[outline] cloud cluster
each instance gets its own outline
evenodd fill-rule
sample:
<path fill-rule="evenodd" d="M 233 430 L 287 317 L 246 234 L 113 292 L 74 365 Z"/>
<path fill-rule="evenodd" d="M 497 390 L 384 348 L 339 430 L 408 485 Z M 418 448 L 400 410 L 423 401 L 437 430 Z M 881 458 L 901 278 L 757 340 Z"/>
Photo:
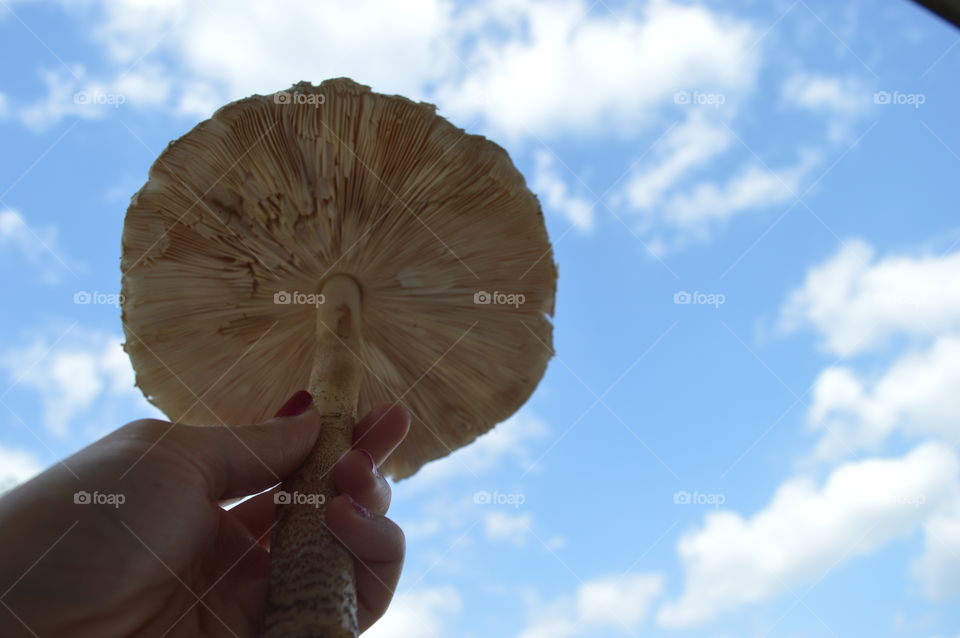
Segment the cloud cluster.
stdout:
<path fill-rule="evenodd" d="M 0 209 L 0 256 L 5 257 L 9 256 L 31 265 L 44 284 L 52 285 L 60 282 L 66 274 L 74 275 L 74 271 L 59 244 L 56 226 L 46 225 L 35 229 L 29 225 L 21 213 L 13 208 Z"/>
<path fill-rule="evenodd" d="M 50 434 L 65 438 L 76 426 L 88 425 L 94 433 L 106 432 L 123 424 L 118 419 L 159 415 L 158 411 L 147 403 L 135 386 L 132 367 L 118 337 L 72 326 L 60 334 L 36 338 L 25 347 L 10 350 L 0 355 L 0 368 L 5 369 L 12 391 L 21 392 L 25 390 L 39 396 L 43 425 Z"/>
<path fill-rule="evenodd" d="M 875 248 L 860 240 L 847 240 L 835 255 L 810 270 L 801 286 L 791 293 L 781 312 L 780 326 L 788 332 L 809 326 L 822 336 L 824 348 L 838 356 L 849 356 L 880 348 L 896 335 L 926 338 L 960 330 L 960 289 L 954 284 L 960 269 L 960 252 L 941 255 L 925 254 L 914 256 L 894 255 L 877 260 Z"/>
<path fill-rule="evenodd" d="M 568 638 L 600 631 L 607 635 L 614 633 L 635 634 L 640 630 L 647 618 L 652 604 L 663 590 L 663 579 L 661 575 L 645 573 L 630 573 L 625 575 L 603 577 L 582 582 L 572 597 L 563 598 L 546 605 L 535 612 L 528 627 L 520 634 L 518 638 Z"/>
<path fill-rule="evenodd" d="M 779 325 L 788 333 L 811 327 L 829 354 L 856 358 L 851 362 L 826 366 L 814 381 L 807 421 L 821 436 L 814 449 L 814 459 L 833 465 L 822 486 L 808 473 L 785 480 L 768 504 L 749 518 L 727 510 L 708 515 L 702 527 L 682 536 L 677 548 L 684 568 L 685 586 L 679 597 L 661 606 L 656 620 L 667 628 L 685 628 L 703 624 L 746 604 L 768 600 L 804 584 L 814 584 L 838 564 L 880 549 L 891 540 L 923 530 L 924 549 L 909 569 L 932 600 L 960 594 L 960 476 L 960 463 L 954 448 L 960 440 L 960 401 L 955 390 L 960 384 L 960 299 L 953 284 L 960 276 L 960 253 L 877 256 L 875 248 L 860 240 L 848 240 L 832 257 L 810 268 L 803 283 L 789 294 L 780 311 Z M 894 439 L 912 441 L 915 447 L 903 456 L 841 462 L 843 458 L 865 450 L 876 452 Z M 856 356 L 885 354 L 874 358 L 868 368 Z"/>
<path fill-rule="evenodd" d="M 667 129 L 664 139 L 613 170 L 611 183 L 582 188 L 547 150 L 535 152 L 532 182 L 550 213 L 565 217 L 577 232 L 590 232 L 597 220 L 595 193 L 622 183 L 603 204 L 636 228 L 650 249 L 661 254 L 710 237 L 734 216 L 789 203 L 821 158 L 813 151 L 770 167 L 758 156 L 732 160 L 730 154 L 741 147 L 728 128 L 751 104 L 762 66 L 762 30 L 748 19 L 711 7 L 665 0 L 612 8 L 582 0 L 497 0 L 465 4 L 446 0 L 416 0 L 398 5 L 388 0 L 365 0 L 355 3 L 297 3 L 276 11 L 251 1 L 214 0 L 210 2 L 111 0 L 97 7 L 67 6 L 95 21 L 89 35 L 104 55 L 96 69 L 69 62 L 41 72 L 48 94 L 30 102 L 12 102 L 1 110 L 40 131 L 66 118 L 108 118 L 118 107 L 176 112 L 191 119 L 209 116 L 220 104 L 255 93 L 271 93 L 297 81 L 349 76 L 383 91 L 437 103 L 441 113 L 460 125 L 492 135 L 517 150 L 564 143 L 579 144 L 590 136 L 628 144 Z M 798 71 L 784 81 L 783 101 L 829 122 L 829 139 L 837 142 L 868 106 L 855 79 Z M 715 170 L 721 157 L 727 170 Z"/>
<path fill-rule="evenodd" d="M 657 619 L 663 626 L 677 629 L 699 625 L 748 603 L 774 598 L 800 584 L 816 582 L 838 565 L 857 556 L 867 554 L 895 538 L 911 533 L 958 496 L 960 462 L 953 451 L 941 444 L 925 443 L 900 458 L 855 461 L 837 467 L 821 486 L 808 477 L 796 477 L 780 486 L 770 503 L 748 519 L 730 510 L 708 514 L 703 528 L 682 536 L 677 547 L 687 578 L 683 595 L 660 608 Z"/>
<path fill-rule="evenodd" d="M 460 612 L 462 605 L 461 597 L 457 590 L 450 586 L 443 586 L 398 593 L 394 598 L 386 614 L 374 625 L 364 633 L 364 638 L 434 638 L 449 634 L 448 624 Z"/>

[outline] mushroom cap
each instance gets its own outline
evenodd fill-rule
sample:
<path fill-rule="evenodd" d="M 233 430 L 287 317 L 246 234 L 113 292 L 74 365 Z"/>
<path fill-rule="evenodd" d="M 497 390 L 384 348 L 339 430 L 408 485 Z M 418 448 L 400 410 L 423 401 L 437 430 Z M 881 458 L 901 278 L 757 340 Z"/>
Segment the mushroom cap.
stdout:
<path fill-rule="evenodd" d="M 313 363 L 318 294 L 326 277 L 337 272 L 352 275 L 361 287 L 361 388 L 357 405 L 360 414 L 383 402 L 401 402 L 414 416 L 409 434 L 382 469 L 396 479 L 410 476 L 424 464 L 469 443 L 517 410 L 536 388 L 552 353 L 552 316 L 557 273 L 540 206 L 504 149 L 483 137 L 467 134 L 438 115 L 433 105 L 377 93 L 344 77 L 315 86 L 304 82 L 272 95 L 257 95 L 228 104 L 165 149 L 150 169 L 148 181 L 132 198 L 124 223 L 121 260 L 125 345 L 144 395 L 174 421 L 197 425 L 235 425 L 266 420 L 293 391 L 307 387 Z"/>

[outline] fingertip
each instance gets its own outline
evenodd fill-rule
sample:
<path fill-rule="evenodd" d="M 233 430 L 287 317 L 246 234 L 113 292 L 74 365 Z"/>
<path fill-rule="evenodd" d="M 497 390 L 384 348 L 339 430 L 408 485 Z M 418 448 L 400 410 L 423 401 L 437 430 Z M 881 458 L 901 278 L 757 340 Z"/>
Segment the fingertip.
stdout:
<path fill-rule="evenodd" d="M 384 404 L 383 419 L 394 421 L 400 426 L 398 430 L 402 431 L 402 435 L 405 436 L 409 429 L 412 419 L 412 413 L 402 404 L 400 403 Z"/>

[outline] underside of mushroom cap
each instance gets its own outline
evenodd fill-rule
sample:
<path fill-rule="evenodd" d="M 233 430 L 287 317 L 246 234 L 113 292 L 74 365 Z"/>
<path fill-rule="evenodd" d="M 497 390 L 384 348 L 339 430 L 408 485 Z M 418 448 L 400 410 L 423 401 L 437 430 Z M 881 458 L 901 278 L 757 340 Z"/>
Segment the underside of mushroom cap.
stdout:
<path fill-rule="evenodd" d="M 230 103 L 167 148 L 150 169 L 149 180 L 131 200 L 124 226 L 122 256 L 125 346 L 135 367 L 138 387 L 174 421 L 201 425 L 241 424 L 265 420 L 294 391 L 307 386 L 313 361 L 316 307 L 324 279 L 335 273 L 349 274 L 360 284 L 362 347 L 358 353 L 363 375 L 358 410 L 362 414 L 379 403 L 400 402 L 414 414 L 410 433 L 383 468 L 396 479 L 409 476 L 425 463 L 466 445 L 520 408 L 536 387 L 551 355 L 556 269 L 539 204 L 503 148 L 482 137 L 467 134 L 436 114 L 435 106 L 371 92 L 370 88 L 342 78 Z"/>

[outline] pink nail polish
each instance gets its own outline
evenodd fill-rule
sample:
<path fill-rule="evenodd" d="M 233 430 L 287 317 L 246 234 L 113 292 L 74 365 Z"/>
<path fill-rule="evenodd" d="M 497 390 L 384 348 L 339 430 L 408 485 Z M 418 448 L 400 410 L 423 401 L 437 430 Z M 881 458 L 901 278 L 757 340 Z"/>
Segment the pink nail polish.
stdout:
<path fill-rule="evenodd" d="M 367 450 L 362 448 L 356 448 L 356 450 L 362 453 L 366 456 L 369 461 L 371 470 L 375 477 L 382 478 L 382 475 L 376 462 L 374 458 L 371 453 Z"/>
<path fill-rule="evenodd" d="M 347 497 L 351 505 L 356 512 L 361 516 L 365 518 L 371 518 L 372 514 L 362 505 L 355 500 L 347 493 Z"/>

